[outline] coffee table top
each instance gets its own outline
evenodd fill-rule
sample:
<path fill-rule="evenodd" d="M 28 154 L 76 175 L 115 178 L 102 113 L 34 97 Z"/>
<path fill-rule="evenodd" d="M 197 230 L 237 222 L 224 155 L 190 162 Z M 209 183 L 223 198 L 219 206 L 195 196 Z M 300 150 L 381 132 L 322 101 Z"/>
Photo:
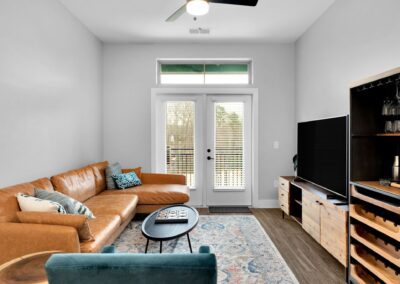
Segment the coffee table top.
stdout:
<path fill-rule="evenodd" d="M 199 220 L 199 214 L 195 208 L 184 205 L 172 205 L 160 209 L 150 214 L 144 221 L 142 225 L 142 232 L 145 237 L 152 240 L 159 241 L 164 241 L 174 239 L 178 237 L 182 236 L 190 232 L 197 224 Z M 174 223 L 156 224 L 155 221 L 158 212 L 166 208 L 177 209 L 188 209 L 188 223 Z"/>
<path fill-rule="evenodd" d="M 45 251 L 23 256 L 10 261 L 0 266 L 0 283 L 17 283 L 42 284 L 47 283 L 47 275 L 45 269 L 45 264 L 52 254 L 56 253 L 60 253 L 60 251 Z"/>

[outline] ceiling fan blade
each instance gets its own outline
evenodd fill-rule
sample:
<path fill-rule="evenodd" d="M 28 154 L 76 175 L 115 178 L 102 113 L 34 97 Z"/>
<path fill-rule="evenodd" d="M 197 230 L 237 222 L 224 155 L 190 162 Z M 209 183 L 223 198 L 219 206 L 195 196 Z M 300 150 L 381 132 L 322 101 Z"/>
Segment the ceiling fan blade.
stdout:
<path fill-rule="evenodd" d="M 258 2 L 258 0 L 209 0 L 208 2 L 212 3 L 227 4 L 237 5 L 250 6 L 256 6 Z"/>
<path fill-rule="evenodd" d="M 166 19 L 166 22 L 172 22 L 176 20 L 186 12 L 186 4 L 185 4 L 182 6 L 177 10 L 170 16 Z"/>

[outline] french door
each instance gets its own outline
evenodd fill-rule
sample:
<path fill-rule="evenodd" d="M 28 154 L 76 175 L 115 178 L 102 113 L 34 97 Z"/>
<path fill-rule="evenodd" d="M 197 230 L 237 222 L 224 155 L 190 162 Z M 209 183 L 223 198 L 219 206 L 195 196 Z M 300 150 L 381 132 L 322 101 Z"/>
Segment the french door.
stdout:
<path fill-rule="evenodd" d="M 206 169 L 207 191 L 206 193 L 207 205 L 251 205 L 251 100 L 251 96 L 231 95 L 209 95 L 207 98 L 207 119 L 206 136 L 207 140 L 206 159 Z"/>
<path fill-rule="evenodd" d="M 251 205 L 252 171 L 251 139 L 252 135 L 251 122 L 251 95 L 220 95 L 198 94 L 180 95 L 161 95 L 157 97 L 155 111 L 155 136 L 155 157 L 154 161 L 156 171 L 177 174 L 182 174 L 186 176 L 187 184 L 191 190 L 191 204 L 198 205 Z"/>

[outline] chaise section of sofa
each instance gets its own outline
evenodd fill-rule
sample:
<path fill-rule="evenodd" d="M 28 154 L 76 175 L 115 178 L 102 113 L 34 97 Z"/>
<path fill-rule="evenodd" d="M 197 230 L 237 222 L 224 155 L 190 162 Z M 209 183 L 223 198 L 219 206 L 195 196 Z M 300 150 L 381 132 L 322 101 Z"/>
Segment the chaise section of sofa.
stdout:
<path fill-rule="evenodd" d="M 135 195 L 139 197 L 137 211 L 139 213 L 150 213 L 162 207 L 172 204 L 182 204 L 188 202 L 190 197 L 190 192 L 186 182 L 185 176 L 181 175 L 168 174 L 164 174 L 142 173 L 141 176 L 142 185 L 122 190 L 114 189 L 104 191 L 99 195 L 115 195 L 126 194 Z M 130 170 L 122 170 L 126 172 Z"/>

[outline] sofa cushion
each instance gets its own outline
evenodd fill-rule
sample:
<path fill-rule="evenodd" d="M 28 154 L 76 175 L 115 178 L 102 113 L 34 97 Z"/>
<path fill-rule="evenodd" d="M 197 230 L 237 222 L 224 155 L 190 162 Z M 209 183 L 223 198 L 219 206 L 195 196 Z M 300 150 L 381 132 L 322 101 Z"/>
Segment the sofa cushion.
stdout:
<path fill-rule="evenodd" d="M 101 195 L 95 196 L 86 201 L 85 204 L 88 207 L 93 211 L 96 216 L 107 215 L 119 215 L 123 222 L 133 213 L 136 208 L 138 201 L 138 196 L 131 194 L 127 195 Z"/>
<path fill-rule="evenodd" d="M 54 225 L 74 227 L 77 231 L 81 241 L 93 241 L 94 239 L 89 226 L 86 216 L 81 215 L 63 214 L 52 213 L 34 212 L 17 212 L 18 219 L 22 223 L 39 224 Z"/>
<path fill-rule="evenodd" d="M 102 215 L 94 219 L 88 220 L 91 231 L 95 239 L 94 241 L 87 242 L 81 243 L 81 252 L 96 252 L 100 251 L 102 247 L 106 245 L 111 236 L 117 231 L 121 223 L 121 218 L 117 215 Z"/>
<path fill-rule="evenodd" d="M 35 197 L 42 199 L 49 200 L 56 202 L 62 205 L 65 209 L 68 214 L 78 214 L 87 216 L 89 218 L 95 218 L 95 217 L 89 208 L 80 202 L 74 199 L 59 192 L 49 192 L 39 189 L 35 189 L 34 194 L 35 192 Z"/>
<path fill-rule="evenodd" d="M 0 222 L 18 222 L 17 215 L 16 217 L 16 212 L 20 211 L 19 205 L 16 196 L 17 193 L 24 193 L 29 195 L 33 195 L 35 187 L 40 187 L 46 190 L 53 191 L 53 186 L 48 178 L 41 178 L 43 179 L 36 180 L 32 182 L 25 183 L 12 186 L 0 189 Z"/>
<path fill-rule="evenodd" d="M 108 165 L 109 165 L 108 161 L 104 161 L 104 162 L 95 163 L 90 165 L 89 166 L 93 168 L 94 176 L 95 176 L 96 190 L 96 194 L 100 193 L 101 192 L 106 189 L 106 179 L 105 170 Z"/>
<path fill-rule="evenodd" d="M 143 184 L 143 185 L 132 188 L 121 190 L 108 190 L 101 192 L 100 196 L 112 194 L 133 194 L 137 195 L 139 199 L 138 204 L 166 204 L 164 205 L 179 203 L 185 203 L 189 201 L 189 197 L 190 195 L 188 187 L 186 185 L 170 184 Z"/>
<path fill-rule="evenodd" d="M 69 171 L 64 173 L 59 174 L 50 178 L 55 190 L 73 198 L 81 202 L 85 201 L 96 194 L 96 184 L 94 172 L 92 167 L 88 166 L 83 168 Z"/>

